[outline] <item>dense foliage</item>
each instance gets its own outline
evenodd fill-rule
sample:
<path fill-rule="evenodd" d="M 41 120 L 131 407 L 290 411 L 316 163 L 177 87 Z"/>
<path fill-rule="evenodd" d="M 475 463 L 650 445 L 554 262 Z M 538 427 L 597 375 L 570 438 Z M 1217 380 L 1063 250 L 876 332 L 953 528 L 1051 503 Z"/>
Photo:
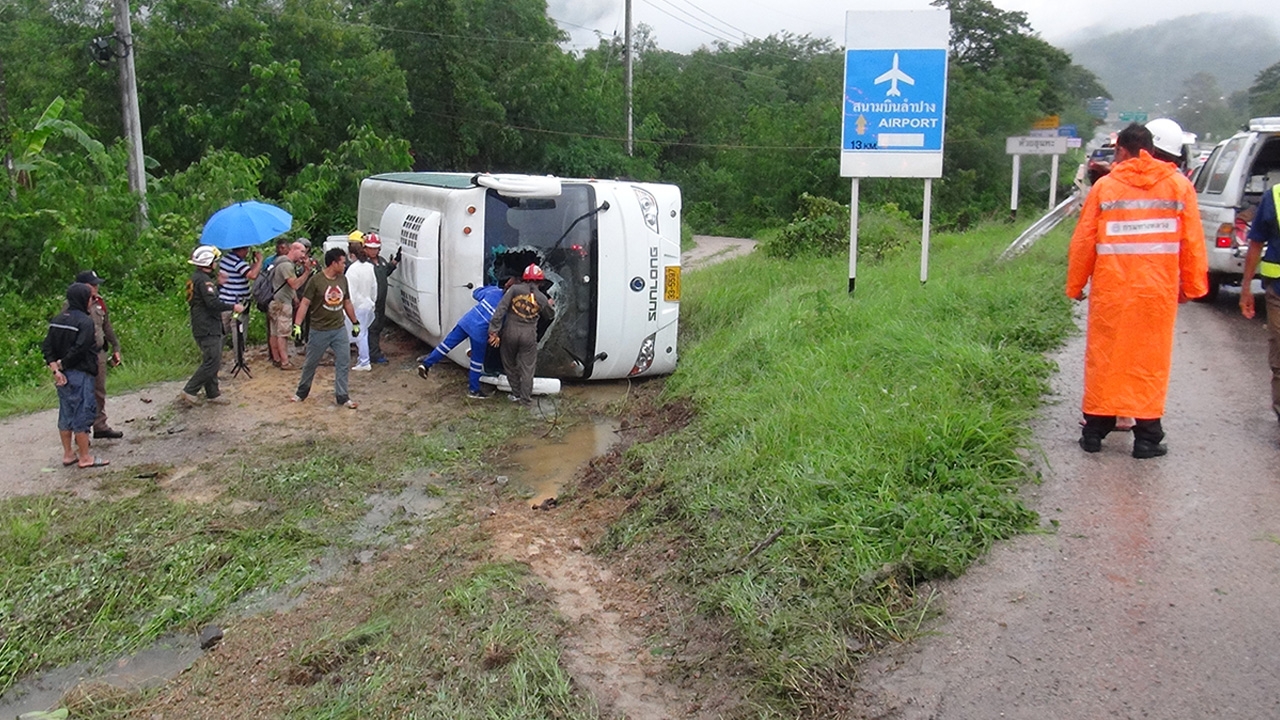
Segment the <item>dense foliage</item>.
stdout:
<path fill-rule="evenodd" d="M 166 297 L 170 317 L 179 318 L 183 260 L 208 215 L 229 202 L 259 196 L 276 201 L 294 214 L 296 232 L 320 237 L 353 226 L 359 179 L 371 173 L 408 169 L 512 171 L 595 177 L 623 176 L 676 183 L 684 190 L 686 223 L 699 230 L 747 234 L 783 224 L 802 208 L 803 196 L 847 202 L 849 187 L 838 171 L 843 53 L 832 41 L 783 34 L 736 45 L 721 43 L 685 54 L 662 50 L 644 26 L 637 32 L 635 74 L 635 152 L 626 154 L 622 42 L 614 37 L 576 55 L 560 48 L 565 36 L 546 15 L 546 0 L 141 0 L 133 5 L 133 41 L 148 174 L 148 214 L 143 223 L 126 183 L 118 79 L 122 42 L 113 36 L 111 3 L 95 0 L 2 0 L 0 9 L 0 124 L 8 171 L 0 175 L 0 249 L 11 262 L 0 274 L 0 296 L 26 298 L 21 307 L 5 307 L 7 349 L 19 362 L 0 370 L 0 389 L 33 377 L 34 344 L 69 277 L 88 266 L 113 279 L 109 289 L 118 304 L 144 306 Z M 1003 137 L 1024 132 L 1034 118 L 1053 112 L 1086 125 L 1081 99 L 1097 93 L 1097 82 L 1064 53 L 1036 37 L 1022 13 L 1001 11 L 988 0 L 939 0 L 953 15 L 945 174 L 934 184 L 933 225 L 957 228 L 1004 213 L 1010 170 Z M 866 180 L 860 190 L 867 218 L 921 215 L 922 195 L 919 181 Z M 96 37 L 109 50 L 96 58 L 87 51 Z"/>

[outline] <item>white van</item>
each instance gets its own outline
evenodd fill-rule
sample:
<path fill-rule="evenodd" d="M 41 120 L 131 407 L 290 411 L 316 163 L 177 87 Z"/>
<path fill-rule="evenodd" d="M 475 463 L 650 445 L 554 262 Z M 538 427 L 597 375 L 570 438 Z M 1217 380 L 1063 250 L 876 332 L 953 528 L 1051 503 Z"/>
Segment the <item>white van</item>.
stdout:
<path fill-rule="evenodd" d="M 1209 272 L 1209 294 L 1203 299 L 1212 301 L 1223 284 L 1238 285 L 1242 279 L 1244 258 L 1247 247 L 1245 233 L 1263 193 L 1280 180 L 1280 116 L 1250 119 L 1247 129 L 1220 143 L 1193 177 L 1206 240 Z"/>
<path fill-rule="evenodd" d="M 556 318 L 540 329 L 538 376 L 574 379 L 608 379 L 672 373 L 676 365 L 681 270 L 680 263 L 681 193 L 673 185 L 612 180 L 574 180 L 545 176 L 415 172 L 382 174 L 361 182 L 357 221 L 359 229 L 381 235 L 383 257 L 402 256 L 400 267 L 391 277 L 387 303 L 388 318 L 430 344 L 437 345 L 474 303 L 472 289 L 521 274 L 527 265 L 537 263 L 547 276 L 546 291 L 555 302 Z M 449 357 L 466 368 L 468 348 L 464 342 Z"/>

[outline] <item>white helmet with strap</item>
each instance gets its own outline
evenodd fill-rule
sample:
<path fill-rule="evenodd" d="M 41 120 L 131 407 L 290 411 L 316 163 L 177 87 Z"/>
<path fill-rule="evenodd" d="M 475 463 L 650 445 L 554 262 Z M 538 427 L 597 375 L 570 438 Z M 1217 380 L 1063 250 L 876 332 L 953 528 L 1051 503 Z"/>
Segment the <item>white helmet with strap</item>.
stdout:
<path fill-rule="evenodd" d="M 198 267 L 212 267 L 215 263 L 221 254 L 217 248 L 209 245 L 200 245 L 192 253 L 188 263 Z"/>

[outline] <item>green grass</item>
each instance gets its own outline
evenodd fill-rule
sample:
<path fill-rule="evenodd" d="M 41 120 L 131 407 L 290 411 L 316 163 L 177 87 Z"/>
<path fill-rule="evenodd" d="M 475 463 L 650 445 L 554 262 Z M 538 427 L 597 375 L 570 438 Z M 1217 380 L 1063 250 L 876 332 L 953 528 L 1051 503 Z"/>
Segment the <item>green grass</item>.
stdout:
<path fill-rule="evenodd" d="M 405 471 L 430 468 L 449 473 L 474 468 L 480 454 L 518 430 L 519 416 L 492 418 L 479 415 L 460 419 L 426 434 L 319 445 L 302 442 L 259 448 L 202 464 L 195 475 L 219 479 L 226 489 L 215 503 L 180 503 L 164 492 L 153 477 L 108 476 L 101 488 L 105 496 L 87 500 L 63 495 L 18 497 L 0 501 L 0 693 L 26 672 L 87 658 L 108 657 L 136 651 L 167 632 L 193 629 L 225 612 L 251 590 L 280 587 L 304 573 L 308 562 L 331 546 L 344 547 L 351 528 L 368 511 L 363 499 L 373 492 L 396 488 Z M 171 468 L 154 469 L 161 481 Z"/>
<path fill-rule="evenodd" d="M 622 547 L 649 540 L 683 548 L 679 573 L 708 612 L 730 619 L 749 658 L 767 681 L 784 694 L 799 692 L 815 674 L 849 663 L 849 646 L 910 636 L 919 625 L 922 603 L 910 590 L 918 581 L 960 574 L 996 540 L 1027 530 L 1037 518 L 1018 501 L 1017 489 L 1032 476 L 1025 458 L 1032 449 L 1028 426 L 1054 367 L 1044 356 L 1074 329 L 1062 288 L 1066 235 L 1060 231 L 1011 264 L 993 264 L 1015 231 L 997 225 L 977 232 L 934 237 L 928 285 L 918 283 L 919 251 L 860 268 L 856 295 L 848 296 L 846 258 L 782 261 L 755 255 L 687 275 L 682 312 L 683 351 L 679 369 L 666 385 L 669 396 L 692 398 L 700 415 L 685 431 L 631 451 L 632 476 L 618 481 L 617 492 L 645 497 L 639 511 L 615 529 L 610 542 Z"/>
<path fill-rule="evenodd" d="M 172 380 L 189 376 L 199 363 L 199 351 L 190 333 L 186 302 L 180 298 L 158 298 L 152 295 L 140 298 L 118 298 L 106 293 L 114 329 L 122 345 L 123 365 L 108 372 L 108 392 L 113 394 L 131 391 L 156 382 Z M 7 344 L 13 345 L 9 371 L 0 376 L 0 418 L 57 407 L 57 399 L 52 381 L 44 367 L 40 349 L 48 319 L 58 311 L 56 306 L 48 311 L 48 317 L 27 317 L 21 327 L 10 326 L 7 330 L 10 340 L 0 343 L 0 348 Z"/>

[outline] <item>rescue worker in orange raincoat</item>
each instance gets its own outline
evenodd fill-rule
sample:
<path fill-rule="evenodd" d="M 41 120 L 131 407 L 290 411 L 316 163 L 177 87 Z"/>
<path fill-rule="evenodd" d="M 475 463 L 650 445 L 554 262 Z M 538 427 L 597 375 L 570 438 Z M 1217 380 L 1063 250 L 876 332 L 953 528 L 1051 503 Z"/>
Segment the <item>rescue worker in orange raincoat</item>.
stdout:
<path fill-rule="evenodd" d="M 1152 133 L 1141 125 L 1131 124 L 1118 134 L 1116 163 L 1110 173 L 1093 186 L 1085 201 L 1069 250 L 1066 296 L 1083 301 L 1085 284 L 1090 285 L 1082 409 L 1086 418 L 1079 443 L 1085 452 L 1099 452 L 1104 437 L 1115 428 L 1116 416 L 1135 417 L 1133 458 L 1151 458 L 1167 454 L 1162 426 L 1172 356 L 1173 336 L 1178 304 L 1208 293 L 1206 252 L 1195 192 L 1188 180 L 1172 165 L 1152 158 Z"/>

